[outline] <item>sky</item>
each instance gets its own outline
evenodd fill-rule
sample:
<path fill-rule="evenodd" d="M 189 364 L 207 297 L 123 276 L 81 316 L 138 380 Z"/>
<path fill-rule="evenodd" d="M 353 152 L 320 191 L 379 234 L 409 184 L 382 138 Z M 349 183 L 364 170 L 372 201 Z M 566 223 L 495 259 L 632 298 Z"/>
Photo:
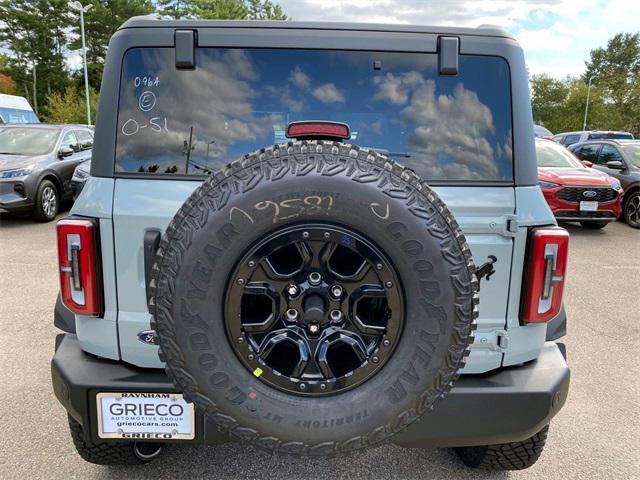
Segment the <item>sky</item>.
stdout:
<path fill-rule="evenodd" d="M 639 0 L 432 0 L 277 0 L 287 14 L 296 20 L 390 23 L 476 27 L 482 24 L 491 24 L 503 27 L 513 34 L 524 48 L 527 64 L 532 74 L 546 73 L 556 77 L 583 74 L 584 63 L 589 57 L 590 50 L 606 45 L 608 39 L 620 32 L 635 32 L 640 30 Z"/>

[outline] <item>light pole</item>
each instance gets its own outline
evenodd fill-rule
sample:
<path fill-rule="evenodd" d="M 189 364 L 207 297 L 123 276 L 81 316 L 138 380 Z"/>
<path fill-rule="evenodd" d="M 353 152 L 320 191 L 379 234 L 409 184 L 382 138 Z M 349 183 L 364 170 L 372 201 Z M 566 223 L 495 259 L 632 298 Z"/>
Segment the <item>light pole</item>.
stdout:
<path fill-rule="evenodd" d="M 84 13 L 88 12 L 93 7 L 92 3 L 84 6 L 78 1 L 73 1 L 68 4 L 73 9 L 79 11 L 80 15 L 81 33 L 84 72 L 85 94 L 86 100 L 87 120 L 87 124 L 91 127 L 90 104 L 89 91 L 87 67 L 85 35 L 84 28 Z"/>
<path fill-rule="evenodd" d="M 588 89 L 586 102 L 584 118 L 583 123 L 583 131 L 587 130 L 586 129 L 586 126 L 588 111 L 590 95 L 591 84 L 593 77 L 594 76 L 590 76 L 588 80 Z"/>

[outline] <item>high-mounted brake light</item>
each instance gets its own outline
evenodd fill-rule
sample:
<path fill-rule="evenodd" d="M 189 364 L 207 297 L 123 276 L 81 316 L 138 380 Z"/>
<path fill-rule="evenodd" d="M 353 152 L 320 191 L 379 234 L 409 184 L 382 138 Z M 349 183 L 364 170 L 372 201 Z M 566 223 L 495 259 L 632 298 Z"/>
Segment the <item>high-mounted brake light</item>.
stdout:
<path fill-rule="evenodd" d="M 527 272 L 524 287 L 523 319 L 525 323 L 541 323 L 549 321 L 559 313 L 562 305 L 562 298 L 566 274 L 569 234 L 564 228 L 541 228 L 533 231 L 530 236 L 528 250 Z"/>
<path fill-rule="evenodd" d="M 289 123 L 286 130 L 286 138 L 306 139 L 310 138 L 321 139 L 325 139 L 346 140 L 350 138 L 350 130 L 348 125 L 343 123 L 327 121 L 302 121 Z"/>
<path fill-rule="evenodd" d="M 97 242 L 97 224 L 96 220 L 69 217 L 58 222 L 57 227 L 58 253 L 61 297 L 64 305 L 76 314 L 92 316 L 100 316 L 103 306 Z"/>

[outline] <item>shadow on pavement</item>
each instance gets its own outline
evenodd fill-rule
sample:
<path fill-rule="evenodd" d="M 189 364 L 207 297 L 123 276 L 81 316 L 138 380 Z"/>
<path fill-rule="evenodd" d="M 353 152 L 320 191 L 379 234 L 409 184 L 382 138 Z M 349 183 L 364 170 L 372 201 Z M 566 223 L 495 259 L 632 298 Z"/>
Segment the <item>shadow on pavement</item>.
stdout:
<path fill-rule="evenodd" d="M 603 235 L 607 235 L 611 225 L 608 225 L 601 229 L 591 229 L 582 227 L 579 223 L 569 223 L 563 222 L 558 225 L 564 228 L 569 232 L 571 236 L 598 237 Z M 610 223 L 619 223 L 625 226 L 624 222 L 619 221 L 615 222 Z"/>
<path fill-rule="evenodd" d="M 228 443 L 220 446 L 200 447 L 169 445 L 161 458 L 149 465 L 137 467 L 101 467 L 95 478 L 122 479 L 124 473 L 129 478 L 216 478 L 258 478 L 262 479 L 285 478 L 307 479 L 320 478 L 324 480 L 331 478 L 360 479 L 388 478 L 417 479 L 505 479 L 509 477 L 509 472 L 494 472 L 467 469 L 450 449 L 433 449 L 427 450 L 402 448 L 394 445 L 386 445 L 341 457 L 325 459 L 311 458 L 299 458 L 281 455 L 273 455 L 250 448 Z"/>
<path fill-rule="evenodd" d="M 47 224 L 34 221 L 29 215 L 16 216 L 5 213 L 0 213 L 0 229 L 23 228 L 35 225 L 44 225 Z M 47 223 L 55 224 L 57 220 L 67 216 L 72 205 L 70 204 L 63 204 L 61 209 L 55 220 Z"/>

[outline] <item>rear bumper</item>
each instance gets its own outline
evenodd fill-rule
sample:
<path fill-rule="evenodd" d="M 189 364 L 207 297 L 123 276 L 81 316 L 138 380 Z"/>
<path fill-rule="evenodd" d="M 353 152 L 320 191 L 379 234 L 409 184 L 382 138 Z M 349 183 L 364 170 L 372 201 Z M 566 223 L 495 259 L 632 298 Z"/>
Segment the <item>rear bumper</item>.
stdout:
<path fill-rule="evenodd" d="M 589 221 L 608 222 L 615 221 L 618 217 L 611 212 L 569 212 L 564 211 L 556 213 L 555 217 L 557 221 L 571 221 L 575 222 L 582 221 Z"/>
<path fill-rule="evenodd" d="M 447 396 L 436 407 L 435 411 L 393 438 L 393 442 L 410 447 L 444 447 L 482 445 L 524 440 L 538 431 L 556 415 L 566 401 L 569 385 L 569 369 L 557 344 L 547 341 L 538 359 L 524 366 L 505 369 L 490 374 L 461 377 Z M 99 359 L 81 351 L 76 335 L 60 334 L 56 339 L 56 350 L 51 366 L 54 393 L 69 414 L 82 424 L 87 438 L 98 442 L 97 434 L 95 394 L 102 391 L 119 392 L 176 392 L 175 388 L 162 370 L 136 368 L 123 363 Z M 196 438 L 191 442 L 205 444 L 223 443 L 229 440 L 209 421 L 199 415 L 196 422 Z"/>
<path fill-rule="evenodd" d="M 10 213 L 17 214 L 28 213 L 33 209 L 34 203 L 30 196 L 25 193 L 27 187 L 23 181 L 5 181 L 0 182 L 0 213 Z"/>

